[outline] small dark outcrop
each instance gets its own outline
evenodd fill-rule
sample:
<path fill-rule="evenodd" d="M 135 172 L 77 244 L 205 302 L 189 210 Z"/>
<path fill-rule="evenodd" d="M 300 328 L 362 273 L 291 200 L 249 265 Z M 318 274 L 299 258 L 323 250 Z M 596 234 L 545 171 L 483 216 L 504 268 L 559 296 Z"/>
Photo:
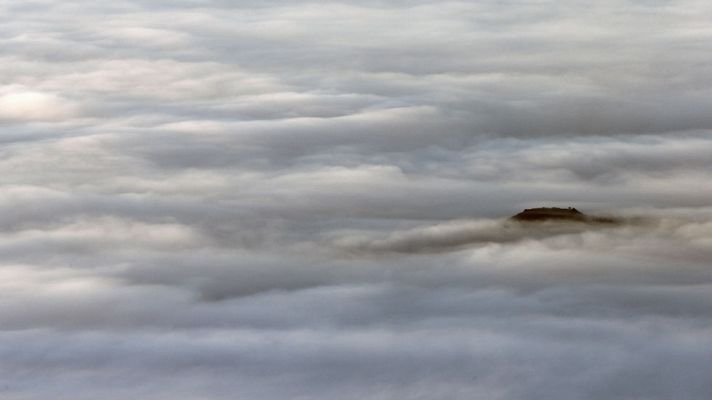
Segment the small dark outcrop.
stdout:
<path fill-rule="evenodd" d="M 572 207 L 567 208 L 547 207 L 526 209 L 510 218 L 513 220 L 527 222 L 550 221 L 565 221 L 589 223 L 597 223 L 612 224 L 620 222 L 617 218 L 610 217 L 590 216 L 583 213 Z"/>

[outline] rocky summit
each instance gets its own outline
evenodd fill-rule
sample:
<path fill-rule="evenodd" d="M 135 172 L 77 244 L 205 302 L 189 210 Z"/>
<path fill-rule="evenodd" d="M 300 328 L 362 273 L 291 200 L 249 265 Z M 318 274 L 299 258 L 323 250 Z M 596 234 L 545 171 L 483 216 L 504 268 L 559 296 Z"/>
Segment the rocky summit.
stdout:
<path fill-rule="evenodd" d="M 583 213 L 572 207 L 565 208 L 549 207 L 543 207 L 537 208 L 526 209 L 510 218 L 514 220 L 526 222 L 543 221 L 568 221 L 594 223 L 615 223 L 619 222 L 616 218 L 595 216 L 590 216 Z"/>

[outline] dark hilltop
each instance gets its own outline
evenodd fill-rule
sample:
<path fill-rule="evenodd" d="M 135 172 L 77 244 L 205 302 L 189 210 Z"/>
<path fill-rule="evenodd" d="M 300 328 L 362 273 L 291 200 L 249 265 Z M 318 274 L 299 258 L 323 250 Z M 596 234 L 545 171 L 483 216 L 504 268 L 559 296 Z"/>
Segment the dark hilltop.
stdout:
<path fill-rule="evenodd" d="M 524 222 L 559 221 L 566 221 L 588 223 L 599 223 L 612 224 L 621 222 L 618 218 L 611 217 L 593 216 L 587 215 L 572 207 L 565 208 L 549 207 L 536 208 L 526 209 L 510 218 L 513 220 Z"/>

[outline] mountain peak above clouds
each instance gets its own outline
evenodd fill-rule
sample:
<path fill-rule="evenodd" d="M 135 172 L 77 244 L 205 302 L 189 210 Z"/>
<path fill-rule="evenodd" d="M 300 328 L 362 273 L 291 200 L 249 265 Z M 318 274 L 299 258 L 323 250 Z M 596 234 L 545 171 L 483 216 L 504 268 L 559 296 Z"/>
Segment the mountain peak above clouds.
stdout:
<path fill-rule="evenodd" d="M 583 213 L 573 207 L 564 208 L 552 207 L 540 207 L 527 209 L 511 217 L 512 220 L 524 222 L 562 221 L 580 222 L 587 223 L 620 223 L 619 219 L 613 217 L 591 216 Z"/>

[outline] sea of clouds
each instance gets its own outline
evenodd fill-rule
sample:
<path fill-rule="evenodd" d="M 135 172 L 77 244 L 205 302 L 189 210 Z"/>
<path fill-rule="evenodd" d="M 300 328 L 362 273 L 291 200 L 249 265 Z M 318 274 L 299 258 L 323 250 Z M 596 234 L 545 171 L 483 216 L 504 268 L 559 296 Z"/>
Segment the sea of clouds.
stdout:
<path fill-rule="evenodd" d="M 349 0 L 331 1 L 148 0 L 92 1 L 0 1 L 0 398 L 10 400 L 390 399 L 395 400 L 704 400 L 712 398 L 712 29 L 712 3 L 700 0 L 504 1 Z M 621 225 L 545 224 L 533 226 L 506 220 L 523 207 L 574 206 L 586 213 L 621 216 Z"/>

